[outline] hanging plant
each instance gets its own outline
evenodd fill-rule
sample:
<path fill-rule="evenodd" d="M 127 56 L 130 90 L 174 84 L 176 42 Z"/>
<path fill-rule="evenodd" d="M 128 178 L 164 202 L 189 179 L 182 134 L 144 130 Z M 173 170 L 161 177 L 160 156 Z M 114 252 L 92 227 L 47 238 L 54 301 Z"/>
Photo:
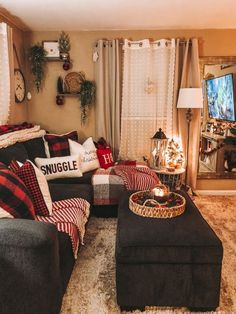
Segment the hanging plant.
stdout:
<path fill-rule="evenodd" d="M 34 78 L 34 83 L 38 92 L 40 91 L 41 85 L 44 78 L 44 70 L 46 59 L 47 52 L 46 51 L 40 44 L 36 44 L 30 48 L 28 53 L 29 59 L 31 63 L 31 73 L 33 74 Z"/>
<path fill-rule="evenodd" d="M 80 72 L 81 81 L 80 86 L 79 98 L 81 103 L 80 105 L 81 109 L 81 123 L 84 124 L 86 123 L 87 117 L 89 107 L 94 104 L 95 100 L 95 90 L 96 92 L 95 83 L 92 81 L 86 80 L 85 75 L 83 72 Z"/>

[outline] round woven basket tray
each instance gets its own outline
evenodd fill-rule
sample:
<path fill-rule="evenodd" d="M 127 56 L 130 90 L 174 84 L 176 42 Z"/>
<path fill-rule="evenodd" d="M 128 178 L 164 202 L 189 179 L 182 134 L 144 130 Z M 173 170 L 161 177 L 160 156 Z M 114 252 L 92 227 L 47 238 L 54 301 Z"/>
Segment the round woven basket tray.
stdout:
<path fill-rule="evenodd" d="M 136 214 L 144 217 L 157 218 L 172 218 L 180 215 L 185 211 L 185 207 L 186 203 L 185 198 L 178 194 L 172 192 L 169 197 L 174 197 L 178 204 L 174 205 L 175 206 L 170 206 L 170 202 L 169 204 L 168 201 L 164 203 L 160 203 L 154 200 L 151 196 L 151 195 L 150 191 L 140 191 L 132 194 L 129 199 L 129 206 L 130 210 Z M 145 199 L 144 203 L 142 204 L 136 203 L 138 202 L 136 201 L 141 199 Z"/>

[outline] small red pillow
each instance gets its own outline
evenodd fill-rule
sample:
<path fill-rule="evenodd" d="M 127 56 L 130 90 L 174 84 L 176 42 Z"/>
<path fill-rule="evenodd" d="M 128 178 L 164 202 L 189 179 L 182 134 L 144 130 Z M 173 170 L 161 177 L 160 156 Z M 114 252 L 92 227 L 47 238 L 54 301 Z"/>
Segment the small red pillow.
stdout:
<path fill-rule="evenodd" d="M 114 162 L 111 150 L 109 146 L 108 146 L 105 148 L 100 145 L 98 145 L 97 154 L 99 161 L 101 169 L 102 168 L 106 169 L 114 165 Z"/>
<path fill-rule="evenodd" d="M 60 135 L 50 134 L 46 134 L 44 137 L 45 141 L 47 141 L 49 149 L 50 155 L 50 157 L 56 157 L 69 156 L 70 154 L 69 142 L 68 139 L 70 139 L 74 141 L 78 141 L 78 136 L 77 131 L 73 131 L 66 134 Z"/>

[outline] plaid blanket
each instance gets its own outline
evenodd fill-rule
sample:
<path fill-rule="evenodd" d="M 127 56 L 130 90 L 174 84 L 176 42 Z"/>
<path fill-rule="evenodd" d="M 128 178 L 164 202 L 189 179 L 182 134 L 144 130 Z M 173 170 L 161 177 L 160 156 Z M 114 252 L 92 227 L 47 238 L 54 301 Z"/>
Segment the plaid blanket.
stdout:
<path fill-rule="evenodd" d="M 119 176 L 115 174 L 113 167 L 109 167 L 111 168 L 105 169 L 100 168 L 96 170 L 92 178 L 93 192 L 93 198 L 94 196 L 93 203 L 95 205 L 109 205 L 118 204 L 119 200 L 120 197 L 125 190 L 125 188 L 123 180 Z"/>
<path fill-rule="evenodd" d="M 75 259 L 77 258 L 78 248 L 80 243 L 83 244 L 83 240 L 85 232 L 85 225 L 88 219 L 90 210 L 90 204 L 86 200 L 79 198 L 74 198 L 65 200 L 53 202 L 53 214 L 50 216 L 36 216 L 36 220 L 55 224 L 58 230 L 59 231 L 67 233 L 70 237 L 72 243 L 72 247 Z"/>
<path fill-rule="evenodd" d="M 25 122 L 21 123 L 23 124 L 6 125 L 0 125 L 0 135 L 1 135 L 12 132 L 17 131 L 24 129 L 32 128 L 33 126 L 33 124 Z"/>
<path fill-rule="evenodd" d="M 144 190 L 153 188 L 153 187 L 160 182 L 155 172 L 146 166 L 140 165 L 135 166 L 123 165 L 116 165 L 107 169 L 97 169 L 94 174 L 92 178 L 93 192 L 94 197 L 93 204 L 96 205 L 114 205 L 119 203 L 119 200 L 122 194 L 126 190 Z"/>

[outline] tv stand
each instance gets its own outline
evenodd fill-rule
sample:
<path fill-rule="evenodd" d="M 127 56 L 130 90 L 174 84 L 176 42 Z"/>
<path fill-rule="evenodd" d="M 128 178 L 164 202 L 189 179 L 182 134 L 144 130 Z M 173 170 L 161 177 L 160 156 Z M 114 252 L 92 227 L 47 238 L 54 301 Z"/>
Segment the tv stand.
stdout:
<path fill-rule="evenodd" d="M 214 173 L 221 174 L 228 170 L 225 168 L 225 162 L 227 159 L 227 155 L 232 154 L 232 152 L 236 152 L 236 145 L 232 145 L 226 144 L 224 142 L 225 136 L 220 135 L 212 133 L 213 132 L 202 132 L 201 137 L 200 161 L 201 164 L 211 172 L 216 172 Z M 229 169 L 230 172 L 232 170 L 230 169 Z"/>

